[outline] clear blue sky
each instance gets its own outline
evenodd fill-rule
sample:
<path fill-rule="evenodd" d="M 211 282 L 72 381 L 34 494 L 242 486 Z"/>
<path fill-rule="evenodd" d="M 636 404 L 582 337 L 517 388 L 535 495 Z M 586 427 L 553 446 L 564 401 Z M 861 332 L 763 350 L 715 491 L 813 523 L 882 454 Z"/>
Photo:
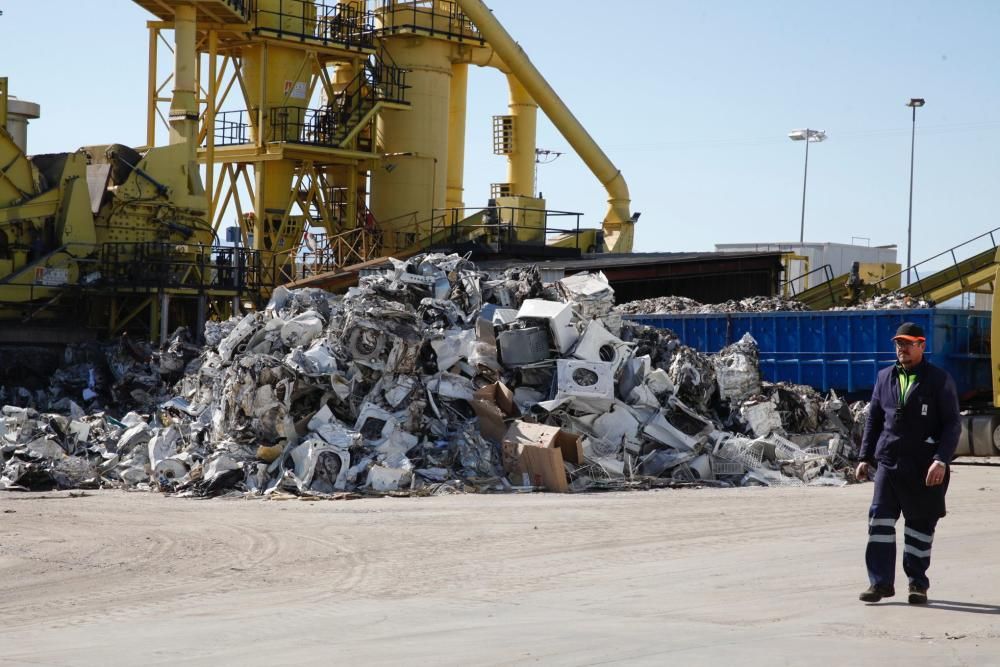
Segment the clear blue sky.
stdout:
<path fill-rule="evenodd" d="M 489 0 L 492 9 L 627 178 L 635 210 L 641 212 L 636 251 L 709 251 L 715 243 L 798 240 L 804 147 L 787 139 L 789 130 L 806 127 L 827 130 L 829 141 L 810 147 L 806 241 L 850 242 L 852 236 L 869 237 L 872 244 L 898 244 L 904 258 L 910 151 L 910 96 L 928 99 L 917 115 L 913 258 L 917 260 L 1000 225 L 1000 39 L 1000 1 L 769 2 L 644 0 L 616 2 L 589 0 Z M 0 0 L 0 75 L 9 76 L 13 94 L 42 104 L 44 117 L 31 125 L 30 152 L 65 151 L 90 143 L 144 143 L 147 12 L 127 0 L 91 2 Z M 466 200 L 469 204 L 485 202 L 490 182 L 505 180 L 505 163 L 491 152 L 491 115 L 506 113 L 507 87 L 499 73 L 474 68 L 470 75 Z M 606 208 L 601 187 L 547 121 L 540 122 L 539 147 L 568 152 L 553 163 L 539 166 L 539 186 L 552 208 L 584 212 L 584 224 L 598 225 Z"/>

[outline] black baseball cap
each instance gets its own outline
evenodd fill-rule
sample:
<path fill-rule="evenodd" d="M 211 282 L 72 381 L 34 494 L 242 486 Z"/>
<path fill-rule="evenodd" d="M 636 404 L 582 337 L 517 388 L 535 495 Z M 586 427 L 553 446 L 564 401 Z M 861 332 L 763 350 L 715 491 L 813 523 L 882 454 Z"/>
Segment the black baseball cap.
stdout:
<path fill-rule="evenodd" d="M 926 340 L 923 329 L 918 325 L 912 322 L 905 322 L 899 326 L 892 340 L 902 339 L 912 341 L 924 341 Z"/>

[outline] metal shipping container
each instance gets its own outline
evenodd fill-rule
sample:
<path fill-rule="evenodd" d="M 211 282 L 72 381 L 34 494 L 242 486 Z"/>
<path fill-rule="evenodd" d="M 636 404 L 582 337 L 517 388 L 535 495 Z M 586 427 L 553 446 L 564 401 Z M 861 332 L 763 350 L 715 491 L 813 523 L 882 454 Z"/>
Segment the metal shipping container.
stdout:
<path fill-rule="evenodd" d="M 871 391 L 879 370 L 896 362 L 891 339 L 898 325 L 905 321 L 915 322 L 927 332 L 927 359 L 946 370 L 954 377 L 961 397 L 967 398 L 980 392 L 991 393 L 990 340 L 990 313 L 953 309 L 911 309 L 902 310 L 820 311 L 751 313 L 633 315 L 625 318 L 645 325 L 673 330 L 684 343 L 702 352 L 713 353 L 738 340 L 748 331 L 755 339 L 760 349 L 760 368 L 763 379 L 774 382 L 785 381 L 813 386 L 823 392 L 831 389 L 850 393 Z"/>

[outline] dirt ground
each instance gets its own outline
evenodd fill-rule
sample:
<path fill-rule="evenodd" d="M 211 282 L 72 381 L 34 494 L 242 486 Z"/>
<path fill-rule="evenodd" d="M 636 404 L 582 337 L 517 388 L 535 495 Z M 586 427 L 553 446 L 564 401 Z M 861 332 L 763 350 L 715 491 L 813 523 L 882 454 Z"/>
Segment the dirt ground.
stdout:
<path fill-rule="evenodd" d="M 421 499 L 372 499 L 332 502 L 179 499 L 146 493 L 107 492 L 22 494 L 0 492 L 0 665 L 565 664 L 798 665 L 824 661 L 853 665 L 930 664 L 938 665 L 1000 665 L 1000 466 L 956 466 L 949 496 L 950 515 L 939 525 L 931 574 L 931 604 L 924 608 L 906 605 L 904 576 L 899 568 L 896 597 L 873 606 L 858 602 L 857 595 L 867 584 L 863 563 L 870 484 L 839 488 L 684 490 L 584 495 L 453 496 Z"/>

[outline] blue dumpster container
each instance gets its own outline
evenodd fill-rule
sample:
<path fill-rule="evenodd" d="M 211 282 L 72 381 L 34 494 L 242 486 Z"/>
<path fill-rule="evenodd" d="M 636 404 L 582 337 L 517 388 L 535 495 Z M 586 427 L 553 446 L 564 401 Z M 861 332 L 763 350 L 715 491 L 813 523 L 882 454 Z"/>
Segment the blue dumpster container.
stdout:
<path fill-rule="evenodd" d="M 910 320 L 923 327 L 927 335 L 927 354 L 929 360 L 948 371 L 955 379 L 960 395 L 967 397 L 980 392 L 991 393 L 990 338 L 990 312 L 953 309 L 909 309 L 902 310 L 824 311 L 750 313 L 635 315 L 625 319 L 653 327 L 673 330 L 685 344 L 705 353 L 714 353 L 750 332 L 759 346 L 762 378 L 771 382 L 785 381 L 808 385 L 822 391 L 831 389 L 849 393 L 869 391 L 873 387 L 878 370 L 896 362 L 891 338 L 900 323 Z"/>

